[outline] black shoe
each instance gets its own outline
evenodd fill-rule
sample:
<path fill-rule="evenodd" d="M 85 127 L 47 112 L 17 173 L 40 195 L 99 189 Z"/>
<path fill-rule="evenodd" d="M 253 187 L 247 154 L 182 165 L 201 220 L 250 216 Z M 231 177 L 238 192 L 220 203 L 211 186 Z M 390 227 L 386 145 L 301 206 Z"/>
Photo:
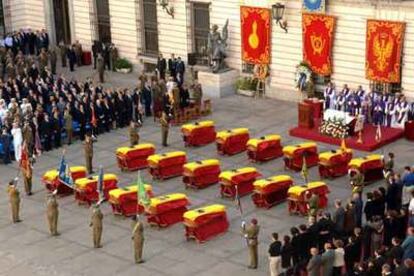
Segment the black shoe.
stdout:
<path fill-rule="evenodd" d="M 32 194 L 34 193 L 30 192 L 26 194 L 28 195 L 26 196 L 29 196 L 34 195 Z"/>

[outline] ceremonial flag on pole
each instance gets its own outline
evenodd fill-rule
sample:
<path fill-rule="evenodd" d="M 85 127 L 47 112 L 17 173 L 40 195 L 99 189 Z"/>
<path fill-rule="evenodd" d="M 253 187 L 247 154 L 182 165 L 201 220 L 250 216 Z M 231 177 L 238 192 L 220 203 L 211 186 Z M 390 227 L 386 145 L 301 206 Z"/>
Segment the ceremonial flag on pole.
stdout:
<path fill-rule="evenodd" d="M 345 140 L 345 138 L 342 138 L 341 143 L 341 150 L 343 155 L 347 154 L 346 153 L 347 148 Z"/>
<path fill-rule="evenodd" d="M 137 203 L 142 205 L 145 207 L 149 206 L 150 204 L 150 200 L 145 190 L 145 187 L 140 174 L 140 171 L 138 171 L 138 175 L 137 184 L 138 188 L 137 189 L 137 199 L 138 199 Z"/>
<path fill-rule="evenodd" d="M 303 157 L 303 161 L 301 173 L 302 177 L 303 177 L 306 184 L 308 183 L 308 176 L 309 174 L 307 166 L 305 154 Z"/>
<path fill-rule="evenodd" d="M 27 177 L 30 175 L 31 171 L 31 166 L 29 158 L 28 150 L 27 145 L 28 144 L 24 143 L 22 148 L 21 153 L 19 164 L 20 167 L 24 176 Z"/>
<path fill-rule="evenodd" d="M 58 170 L 58 178 L 60 182 L 69 187 L 73 189 L 73 180 L 71 175 L 69 166 L 67 163 L 63 153 L 61 160 Z"/>
<path fill-rule="evenodd" d="M 101 166 L 99 167 L 98 182 L 98 192 L 97 190 L 99 197 L 99 201 L 103 199 L 104 198 L 103 191 L 103 186 L 104 178 L 103 167 Z"/>
<path fill-rule="evenodd" d="M 378 143 L 379 142 L 382 140 L 382 135 L 380 123 L 379 125 L 378 123 L 375 137 L 375 139 Z"/>
<path fill-rule="evenodd" d="M 235 184 L 235 199 L 236 207 L 240 212 L 241 215 L 243 215 L 243 211 L 242 207 L 239 193 L 238 188 L 237 184 L 236 186 Z"/>

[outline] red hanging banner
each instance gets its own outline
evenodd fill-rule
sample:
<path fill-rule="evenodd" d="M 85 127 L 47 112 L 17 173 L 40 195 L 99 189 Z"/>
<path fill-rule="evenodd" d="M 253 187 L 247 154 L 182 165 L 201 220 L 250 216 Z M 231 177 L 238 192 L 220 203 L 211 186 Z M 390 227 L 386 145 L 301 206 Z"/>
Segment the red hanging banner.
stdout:
<path fill-rule="evenodd" d="M 335 17 L 322 14 L 308 13 L 303 13 L 302 16 L 303 40 L 303 60 L 309 65 L 314 73 L 325 76 L 332 74 L 332 63 L 331 58 L 332 52 L 333 38 L 335 23 Z"/>
<path fill-rule="evenodd" d="M 270 9 L 262 8 L 241 6 L 240 10 L 241 18 L 241 32 L 242 60 L 247 63 L 256 64 L 270 64 L 270 47 L 271 17 Z"/>
<path fill-rule="evenodd" d="M 366 78 L 375 81 L 389 83 L 396 83 L 400 82 L 401 76 L 400 72 L 401 62 L 401 56 L 404 39 L 405 28 L 406 24 L 404 22 L 373 20 L 367 20 L 366 54 Z"/>

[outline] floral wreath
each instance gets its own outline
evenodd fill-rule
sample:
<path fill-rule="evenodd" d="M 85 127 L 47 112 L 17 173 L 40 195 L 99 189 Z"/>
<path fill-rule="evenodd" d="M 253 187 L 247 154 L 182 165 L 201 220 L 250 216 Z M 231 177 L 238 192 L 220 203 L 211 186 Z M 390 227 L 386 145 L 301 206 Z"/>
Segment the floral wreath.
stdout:
<path fill-rule="evenodd" d="M 296 66 L 295 78 L 295 82 L 296 88 L 300 88 L 301 82 L 300 84 L 300 79 L 303 74 L 305 75 L 305 77 L 304 84 L 306 85 L 310 82 L 312 74 L 312 70 L 309 67 L 305 62 L 301 62 L 300 64 Z"/>

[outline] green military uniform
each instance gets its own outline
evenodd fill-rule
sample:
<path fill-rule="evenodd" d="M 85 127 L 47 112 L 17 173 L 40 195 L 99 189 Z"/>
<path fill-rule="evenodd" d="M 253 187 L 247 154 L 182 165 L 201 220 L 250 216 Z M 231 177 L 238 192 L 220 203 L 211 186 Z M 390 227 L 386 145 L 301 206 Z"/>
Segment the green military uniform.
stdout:
<path fill-rule="evenodd" d="M 99 76 L 99 81 L 102 83 L 104 83 L 104 75 L 105 67 L 104 60 L 101 54 L 98 54 L 97 61 L 97 69 Z"/>
<path fill-rule="evenodd" d="M 26 65 L 24 61 L 25 60 L 20 60 L 16 63 L 17 65 L 17 74 L 22 78 L 26 77 L 25 76 L 25 73 Z"/>
<path fill-rule="evenodd" d="M 49 51 L 49 55 L 51 70 L 52 74 L 55 75 L 56 73 L 57 56 L 56 52 L 54 48 L 51 48 Z"/>
<path fill-rule="evenodd" d="M 55 236 L 59 235 L 57 229 L 59 212 L 58 207 L 58 203 L 56 198 L 56 194 L 52 194 L 51 196 L 50 194 L 47 200 L 47 220 L 48 220 L 50 235 Z"/>
<path fill-rule="evenodd" d="M 168 140 L 169 124 L 166 113 L 164 111 L 160 119 L 160 121 L 162 137 L 162 145 L 164 146 L 168 146 L 167 141 Z"/>
<path fill-rule="evenodd" d="M 73 119 L 69 111 L 65 111 L 64 116 L 65 129 L 67 134 L 68 144 L 69 146 L 72 142 L 73 132 Z"/>
<path fill-rule="evenodd" d="M 111 65 L 112 71 L 115 71 L 115 67 L 116 61 L 117 61 L 119 57 L 118 53 L 118 49 L 116 47 L 112 46 L 110 50 L 110 55 Z"/>
<path fill-rule="evenodd" d="M 350 181 L 352 188 L 352 193 L 357 193 L 362 194 L 364 186 L 364 175 L 357 170 L 356 170 L 354 175 L 352 175 Z"/>
<path fill-rule="evenodd" d="M 390 158 L 387 162 L 385 162 L 384 166 L 384 170 L 387 171 L 393 170 L 394 166 L 394 160 Z"/>
<path fill-rule="evenodd" d="M 39 70 L 42 77 L 45 73 L 46 68 L 48 64 L 48 58 L 47 54 L 44 49 L 40 54 L 39 59 Z"/>
<path fill-rule="evenodd" d="M 129 134 L 131 148 L 132 147 L 136 145 L 139 144 L 139 140 L 140 136 L 139 137 L 138 129 L 135 123 L 132 122 L 130 127 L 129 128 Z"/>
<path fill-rule="evenodd" d="M 20 204 L 20 193 L 17 188 L 12 181 L 12 182 L 9 183 L 8 192 L 10 205 L 11 209 L 12 217 L 12 221 L 13 223 L 17 223 L 21 221 L 19 216 Z"/>
<path fill-rule="evenodd" d="M 201 106 L 202 98 L 203 94 L 202 92 L 202 88 L 200 84 L 195 84 L 193 90 L 193 95 L 194 101 L 197 106 Z"/>
<path fill-rule="evenodd" d="M 142 256 L 144 241 L 144 228 L 143 223 L 139 220 L 137 220 L 133 229 L 132 234 L 132 239 L 134 242 L 134 250 L 135 262 L 138 263 L 143 263 Z"/>
<path fill-rule="evenodd" d="M 67 46 L 62 43 L 59 47 L 60 48 L 60 52 L 62 67 L 66 67 L 67 65 L 67 54 L 68 50 Z"/>
<path fill-rule="evenodd" d="M 256 224 L 251 223 L 247 228 L 242 229 L 242 233 L 246 239 L 249 250 L 250 261 L 249 268 L 256 269 L 258 265 L 258 235 L 260 230 L 260 226 Z"/>
<path fill-rule="evenodd" d="M 30 196 L 31 194 L 32 196 L 32 166 L 29 158 L 29 164 L 28 169 L 22 172 L 24 180 L 25 190 L 26 194 Z"/>
<path fill-rule="evenodd" d="M 308 211 L 309 216 L 311 216 L 316 217 L 319 207 L 319 196 L 317 194 L 313 193 L 310 197 L 308 201 L 309 209 L 309 213 Z"/>
<path fill-rule="evenodd" d="M 92 164 L 93 156 L 93 141 L 91 137 L 90 136 L 86 136 L 84 144 L 85 157 L 86 163 L 86 167 L 89 174 L 93 173 L 93 168 Z"/>
<path fill-rule="evenodd" d="M 91 228 L 92 226 L 94 248 L 102 248 L 101 241 L 103 226 L 103 222 L 102 224 L 103 219 L 103 215 L 100 209 L 99 205 L 97 205 L 93 207 L 92 215 L 90 225 Z"/>

